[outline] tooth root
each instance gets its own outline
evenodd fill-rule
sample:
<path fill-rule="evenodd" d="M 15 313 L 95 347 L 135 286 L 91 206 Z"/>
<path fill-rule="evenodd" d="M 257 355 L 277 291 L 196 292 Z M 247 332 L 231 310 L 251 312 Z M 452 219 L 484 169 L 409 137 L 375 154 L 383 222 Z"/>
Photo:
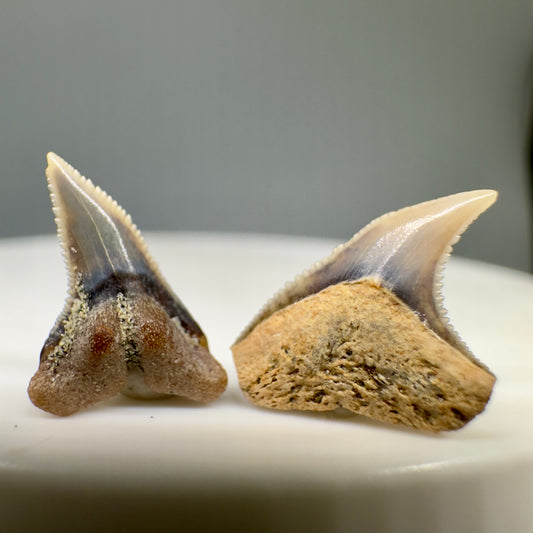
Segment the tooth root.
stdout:
<path fill-rule="evenodd" d="M 39 369 L 30 382 L 28 392 L 34 404 L 57 415 L 67 415 L 121 391 L 133 397 L 150 398 L 165 395 L 178 395 L 201 401 L 211 401 L 223 392 L 228 380 L 225 371 L 209 352 L 205 335 L 179 299 L 168 286 L 148 252 L 142 237 L 128 215 L 110 197 L 55 154 L 48 154 L 47 177 L 70 280 L 70 293 L 65 306 L 42 349 Z"/>
<path fill-rule="evenodd" d="M 120 323 L 112 301 L 108 299 L 90 312 L 85 302 L 74 300 L 73 311 L 69 316 L 58 340 L 49 339 L 43 347 L 39 369 L 31 379 L 28 389 L 28 393 L 34 405 L 48 412 L 61 416 L 67 416 L 83 408 L 116 395 L 127 386 L 128 369 L 125 363 L 125 356 L 120 336 Z"/>
<path fill-rule="evenodd" d="M 142 317 L 135 331 L 132 342 L 141 356 L 144 382 L 149 390 L 161 394 L 177 394 L 193 400 L 205 402 L 214 400 L 224 391 L 227 381 L 226 375 L 218 363 L 198 340 L 186 334 L 178 321 L 170 319 L 161 307 L 152 299 L 143 295 L 132 300 L 132 317 Z M 162 338 L 165 342 L 161 343 Z"/>
<path fill-rule="evenodd" d="M 143 293 L 135 293 L 127 297 L 119 294 L 118 298 L 107 298 L 92 309 L 77 300 L 66 324 L 61 338 L 64 348 L 57 350 L 57 343 L 47 342 L 42 352 L 39 371 L 32 378 L 28 390 L 32 402 L 41 409 L 60 416 L 67 416 L 79 410 L 121 393 L 134 398 L 151 399 L 175 395 L 202 402 L 208 402 L 217 398 L 225 390 L 227 378 L 223 369 L 198 340 L 186 334 L 177 321 L 169 318 L 165 311 L 154 299 Z"/>
<path fill-rule="evenodd" d="M 426 328 L 411 310 L 393 294 L 371 279 L 366 278 L 359 281 L 338 283 L 278 311 L 256 326 L 250 334 L 232 348 L 241 388 L 250 401 L 260 406 L 284 410 L 302 410 L 327 411 L 342 407 L 377 420 L 435 432 L 460 428 L 483 410 L 490 396 L 496 378 Z"/>

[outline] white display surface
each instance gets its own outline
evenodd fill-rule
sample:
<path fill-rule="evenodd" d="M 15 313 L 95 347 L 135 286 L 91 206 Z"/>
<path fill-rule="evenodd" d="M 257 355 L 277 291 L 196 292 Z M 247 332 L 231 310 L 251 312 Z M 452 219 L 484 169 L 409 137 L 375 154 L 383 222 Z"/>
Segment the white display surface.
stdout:
<path fill-rule="evenodd" d="M 533 531 L 533 278 L 528 274 L 478 262 L 452 258 L 445 271 L 444 294 L 452 324 L 476 355 L 498 376 L 492 397 L 485 411 L 460 431 L 436 435 L 377 422 L 344 410 L 328 413 L 281 412 L 256 407 L 246 401 L 240 392 L 229 346 L 262 305 L 280 286 L 332 250 L 334 241 L 274 236 L 171 233 L 148 235 L 146 239 L 151 252 L 168 281 L 207 335 L 211 351 L 228 371 L 229 387 L 220 399 L 206 406 L 178 399 L 139 402 L 120 396 L 63 419 L 34 408 L 26 393 L 27 383 L 37 368 L 40 349 L 65 301 L 66 275 L 56 237 L 7 240 L 0 243 L 0 333 L 0 531 L 230 531 L 406 531 L 470 532 Z"/>

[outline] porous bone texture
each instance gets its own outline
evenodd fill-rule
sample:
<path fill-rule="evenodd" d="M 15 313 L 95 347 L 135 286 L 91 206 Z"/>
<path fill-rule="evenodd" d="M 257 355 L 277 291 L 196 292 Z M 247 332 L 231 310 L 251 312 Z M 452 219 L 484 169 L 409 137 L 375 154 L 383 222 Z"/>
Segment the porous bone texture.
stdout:
<path fill-rule="evenodd" d="M 458 429 L 482 411 L 490 397 L 495 378 L 491 373 L 439 337 L 422 323 L 417 315 L 397 297 L 373 279 L 334 285 L 274 313 L 255 327 L 247 337 L 232 348 L 241 388 L 248 399 L 258 405 L 271 408 L 325 411 L 341 407 L 378 420 L 434 431 Z"/>

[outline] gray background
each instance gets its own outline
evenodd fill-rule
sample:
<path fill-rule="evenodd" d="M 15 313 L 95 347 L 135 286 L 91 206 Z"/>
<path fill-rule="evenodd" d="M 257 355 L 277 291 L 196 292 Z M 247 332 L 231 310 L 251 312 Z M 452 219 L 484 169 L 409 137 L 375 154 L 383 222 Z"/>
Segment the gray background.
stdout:
<path fill-rule="evenodd" d="M 533 0 L 468 0 L 438 1 L 198 0 L 166 2 L 57 0 L 50 2 L 2 2 L 0 9 L 0 237 L 55 232 L 44 176 L 46 151 L 56 151 L 118 200 L 142 230 L 203 230 L 283 233 L 347 238 L 377 215 L 410 204 L 462 190 L 491 187 L 501 191 L 500 201 L 467 232 L 456 253 L 528 270 L 531 252 L 531 201 L 527 149 L 531 118 L 533 39 Z"/>

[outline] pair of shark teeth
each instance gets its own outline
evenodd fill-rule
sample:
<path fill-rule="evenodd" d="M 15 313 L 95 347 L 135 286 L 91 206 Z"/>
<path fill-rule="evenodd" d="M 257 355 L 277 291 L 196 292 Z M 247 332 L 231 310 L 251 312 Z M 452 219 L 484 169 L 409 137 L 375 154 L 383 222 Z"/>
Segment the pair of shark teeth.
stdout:
<path fill-rule="evenodd" d="M 458 429 L 484 409 L 496 378 L 473 356 L 448 323 L 441 297 L 441 273 L 452 247 L 465 229 L 496 200 L 497 192 L 484 190 L 456 194 L 396 211 L 376 219 L 322 261 L 284 287 L 264 308 L 237 340 L 232 349 L 241 388 L 247 398 L 258 405 L 282 409 L 331 410 L 341 406 L 376 419 L 434 431 Z M 205 335 L 161 275 L 132 219 L 106 194 L 59 157 L 50 152 L 46 172 L 69 277 L 69 297 L 42 349 L 39 368 L 29 384 L 29 396 L 35 405 L 56 415 L 67 415 L 119 393 L 138 398 L 178 395 L 204 402 L 215 400 L 227 387 L 227 374 L 209 352 Z"/>

